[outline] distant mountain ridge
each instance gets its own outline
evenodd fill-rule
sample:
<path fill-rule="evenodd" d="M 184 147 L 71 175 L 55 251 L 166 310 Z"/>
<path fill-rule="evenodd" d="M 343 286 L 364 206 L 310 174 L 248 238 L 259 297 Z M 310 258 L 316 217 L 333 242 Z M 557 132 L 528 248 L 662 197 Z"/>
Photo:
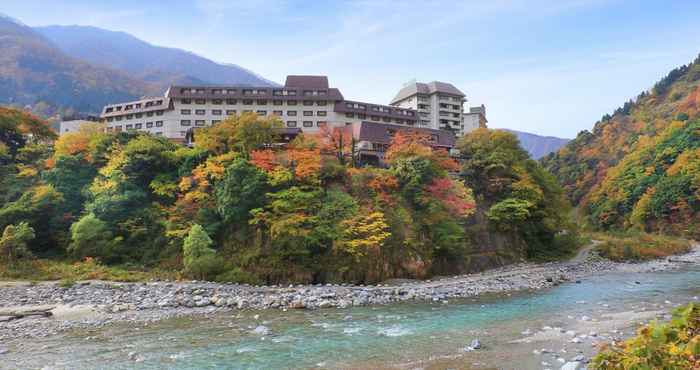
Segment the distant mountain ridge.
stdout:
<path fill-rule="evenodd" d="M 35 27 L 34 29 L 52 42 L 60 49 L 67 54 L 91 63 L 124 71 L 137 78 L 165 87 L 171 84 L 237 84 L 261 86 L 276 86 L 274 82 L 265 79 L 246 69 L 234 64 L 220 64 L 185 50 L 153 45 L 124 32 L 112 31 L 90 26 L 57 26 Z"/>
<path fill-rule="evenodd" d="M 8 16 L 0 16 L 0 81 L 0 104 L 33 105 L 40 102 L 59 107 L 70 107 L 80 111 L 95 112 L 108 102 L 133 99 L 145 94 L 155 93 L 159 90 L 155 85 L 134 78 L 123 72 L 108 68 L 93 65 L 65 54 L 52 43 L 31 28 Z"/>
<path fill-rule="evenodd" d="M 147 95 L 160 95 L 170 84 L 227 84 L 273 86 L 277 84 L 235 64 L 220 64 L 183 50 L 152 45 L 126 33 L 85 26 L 51 26 L 32 28 L 9 16 L 0 13 L 0 105 L 10 105 L 23 108 L 28 107 L 38 114 L 47 117 L 57 114 L 98 113 L 106 104 L 137 99 Z"/>
<path fill-rule="evenodd" d="M 568 143 L 570 139 L 561 138 L 550 136 L 543 136 L 535 134 L 519 131 L 507 129 L 503 129 L 515 134 L 518 138 L 523 148 L 527 151 L 533 159 L 539 159 L 553 152 L 555 152 Z"/>

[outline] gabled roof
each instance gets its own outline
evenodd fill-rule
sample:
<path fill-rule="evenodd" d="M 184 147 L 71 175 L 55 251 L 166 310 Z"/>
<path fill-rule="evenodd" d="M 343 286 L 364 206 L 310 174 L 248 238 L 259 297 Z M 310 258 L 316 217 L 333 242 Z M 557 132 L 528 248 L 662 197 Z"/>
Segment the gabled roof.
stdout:
<path fill-rule="evenodd" d="M 433 81 L 428 83 L 424 83 L 416 82 L 405 85 L 392 100 L 390 104 L 394 104 L 411 96 L 418 94 L 426 94 L 440 93 L 452 95 L 460 97 L 465 97 L 465 94 L 458 89 L 453 84 L 437 81 Z"/>
<path fill-rule="evenodd" d="M 408 127 L 399 125 L 378 123 L 366 121 L 353 124 L 352 128 L 354 137 L 359 141 L 367 141 L 380 144 L 390 144 L 393 136 L 392 132 L 400 131 L 411 132 L 415 132 L 429 135 L 435 139 L 435 142 L 430 144 L 436 147 L 453 148 L 457 139 L 452 131 L 423 128 Z"/>
<path fill-rule="evenodd" d="M 329 89 L 329 84 L 327 76 L 309 75 L 287 75 L 285 83 L 285 87 L 301 88 L 310 89 Z"/>

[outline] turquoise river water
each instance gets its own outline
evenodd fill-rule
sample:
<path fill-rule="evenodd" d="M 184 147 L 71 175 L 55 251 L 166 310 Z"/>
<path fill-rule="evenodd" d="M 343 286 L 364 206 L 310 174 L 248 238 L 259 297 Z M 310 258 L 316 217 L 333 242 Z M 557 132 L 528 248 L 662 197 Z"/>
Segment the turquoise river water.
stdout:
<path fill-rule="evenodd" d="M 440 303 L 417 303 L 370 307 L 308 311 L 254 311 L 232 312 L 206 317 L 177 318 L 149 324 L 120 324 L 92 330 L 76 330 L 57 336 L 24 343 L 19 350 L 0 356 L 0 368 L 115 369 L 215 369 L 350 368 L 365 369 L 396 368 L 541 369 L 541 359 L 531 353 L 545 344 L 512 344 L 527 329 L 537 330 L 545 325 L 566 327 L 582 315 L 601 318 L 604 314 L 653 310 L 670 311 L 674 305 L 697 299 L 700 292 L 700 267 L 692 266 L 680 271 L 648 273 L 611 273 L 585 279 L 579 284 L 566 284 L 544 291 L 485 297 Z M 474 338 L 480 338 L 484 349 L 467 353 L 463 349 Z"/>

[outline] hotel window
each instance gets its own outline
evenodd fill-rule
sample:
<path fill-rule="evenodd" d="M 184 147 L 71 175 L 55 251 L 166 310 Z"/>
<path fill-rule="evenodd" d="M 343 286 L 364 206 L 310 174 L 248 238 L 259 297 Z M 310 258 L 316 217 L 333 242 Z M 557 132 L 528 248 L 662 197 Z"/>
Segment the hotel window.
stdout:
<path fill-rule="evenodd" d="M 108 122 L 112 122 L 114 120 L 113 117 L 108 117 L 107 120 Z"/>
<path fill-rule="evenodd" d="M 385 122 L 391 122 L 391 118 L 387 117 L 383 117 L 382 120 Z"/>
<path fill-rule="evenodd" d="M 273 100 L 273 105 L 279 106 L 283 105 L 283 100 Z"/>
<path fill-rule="evenodd" d="M 122 110 L 122 106 L 117 106 L 116 109 L 117 111 L 121 111 Z"/>
<path fill-rule="evenodd" d="M 126 119 L 131 119 L 133 118 L 133 114 L 127 114 L 126 117 Z"/>
<path fill-rule="evenodd" d="M 146 115 L 148 117 L 152 117 L 153 116 L 153 112 L 147 112 Z"/>
<path fill-rule="evenodd" d="M 256 113 L 261 116 L 263 116 L 267 115 L 267 111 L 265 110 L 257 110 Z"/>
<path fill-rule="evenodd" d="M 227 105 L 233 105 L 237 104 L 237 100 L 235 99 L 227 99 L 226 102 Z"/>
<path fill-rule="evenodd" d="M 362 113 L 358 113 L 357 116 L 360 119 L 366 119 L 367 115 L 366 117 L 366 114 Z"/>
<path fill-rule="evenodd" d="M 317 111 L 317 116 L 326 116 L 327 114 L 327 112 L 325 111 Z"/>
<path fill-rule="evenodd" d="M 243 100 L 243 104 L 246 105 L 251 105 L 253 104 L 253 100 Z"/>
<path fill-rule="evenodd" d="M 309 100 L 304 100 L 303 103 L 304 106 L 312 106 L 314 102 Z"/>
<path fill-rule="evenodd" d="M 235 94 L 237 90 L 235 89 L 227 89 L 226 92 L 228 94 Z"/>
<path fill-rule="evenodd" d="M 116 127 L 115 125 L 115 131 L 122 131 L 122 127 L 121 125 L 117 125 Z"/>
<path fill-rule="evenodd" d="M 191 126 L 191 121 L 189 120 L 181 120 L 181 126 Z"/>
<path fill-rule="evenodd" d="M 197 90 L 196 88 L 196 93 L 199 94 L 203 94 L 205 93 L 205 89 L 199 88 Z"/>
<path fill-rule="evenodd" d="M 295 90 L 287 90 L 286 93 L 288 96 L 295 96 L 297 95 L 297 91 Z"/>
<path fill-rule="evenodd" d="M 156 116 L 162 116 L 164 112 L 161 110 L 157 111 L 156 112 Z"/>
<path fill-rule="evenodd" d="M 277 116 L 281 116 L 283 115 L 283 111 L 278 110 L 274 110 L 276 111 L 273 111 L 273 115 Z"/>
<path fill-rule="evenodd" d="M 313 111 L 303 111 L 303 115 L 306 116 L 313 116 Z"/>
<path fill-rule="evenodd" d="M 200 109 L 196 110 L 195 109 L 195 114 L 198 115 L 205 115 L 206 111 L 203 109 L 200 110 Z"/>
<path fill-rule="evenodd" d="M 222 92 L 222 90 L 220 89 L 212 89 L 212 94 L 221 94 Z M 215 102 L 214 104 L 216 104 Z"/>
<path fill-rule="evenodd" d="M 182 99 L 181 102 L 183 104 L 191 104 L 191 99 Z"/>
<path fill-rule="evenodd" d="M 373 121 L 380 121 L 380 117 L 378 116 L 372 116 L 369 118 Z"/>
<path fill-rule="evenodd" d="M 317 101 L 317 105 L 320 106 L 325 106 L 327 105 L 327 101 L 323 100 L 319 101 Z"/>
<path fill-rule="evenodd" d="M 206 100 L 204 99 L 196 99 L 195 101 L 195 105 L 196 104 L 202 105 L 206 103 Z"/>
<path fill-rule="evenodd" d="M 309 96 L 313 95 L 313 91 L 311 90 L 304 90 L 303 93 L 304 96 Z"/>
<path fill-rule="evenodd" d="M 153 102 L 146 102 L 145 105 L 145 107 L 149 107 L 153 105 Z"/>
<path fill-rule="evenodd" d="M 107 108 L 106 108 L 105 112 L 108 113 L 112 112 L 113 110 L 113 108 L 111 107 Z"/>
<path fill-rule="evenodd" d="M 153 126 L 153 122 L 147 122 L 146 124 L 146 128 L 152 128 Z"/>
<path fill-rule="evenodd" d="M 137 113 L 136 115 L 135 113 L 135 118 L 142 118 L 143 114 L 141 113 Z"/>
<path fill-rule="evenodd" d="M 182 115 L 189 115 L 191 114 L 191 110 L 189 109 L 182 109 L 181 112 Z"/>
<path fill-rule="evenodd" d="M 112 127 L 108 127 L 105 129 L 109 132 L 110 132 L 114 129 Z"/>
<path fill-rule="evenodd" d="M 162 127 L 163 125 L 163 121 L 156 121 L 155 124 L 156 127 Z"/>
<path fill-rule="evenodd" d="M 325 121 L 318 121 L 317 124 L 318 127 L 325 127 L 327 124 L 327 122 Z"/>
<path fill-rule="evenodd" d="M 133 105 L 126 105 L 124 109 L 125 110 L 131 110 L 133 107 Z"/>
<path fill-rule="evenodd" d="M 212 115 L 222 115 L 222 110 L 212 110 Z"/>
<path fill-rule="evenodd" d="M 227 116 L 234 115 L 236 114 L 236 110 L 226 110 L 226 114 Z"/>
<path fill-rule="evenodd" d="M 220 105 L 224 102 L 223 101 L 222 99 L 213 99 L 212 102 L 212 104 L 216 105 Z"/>
<path fill-rule="evenodd" d="M 126 127 L 127 130 L 133 129 L 133 125 L 131 124 L 127 124 Z"/>
<path fill-rule="evenodd" d="M 297 115 L 297 111 L 287 111 L 287 116 L 295 116 Z"/>
<path fill-rule="evenodd" d="M 297 121 L 287 121 L 287 127 L 297 127 Z"/>
<path fill-rule="evenodd" d="M 221 122 L 221 120 L 212 120 L 212 125 L 216 124 Z"/>
<path fill-rule="evenodd" d="M 135 125 L 135 129 L 142 129 L 142 123 L 136 123 Z"/>
<path fill-rule="evenodd" d="M 311 121 L 303 121 L 303 126 L 306 127 L 313 127 L 313 122 Z"/>
<path fill-rule="evenodd" d="M 265 100 L 257 100 L 257 104 L 260 105 L 266 105 L 267 103 L 267 101 Z"/>
<path fill-rule="evenodd" d="M 163 100 L 158 100 L 154 103 L 157 105 L 161 105 L 163 104 Z"/>
<path fill-rule="evenodd" d="M 205 126 L 205 121 L 203 120 L 196 120 L 195 122 L 195 126 Z"/>
<path fill-rule="evenodd" d="M 348 112 L 345 114 L 347 118 L 352 118 L 354 117 L 354 113 Z"/>
<path fill-rule="evenodd" d="M 115 117 L 116 121 L 120 121 L 124 118 L 122 116 L 119 116 Z"/>
<path fill-rule="evenodd" d="M 249 109 L 245 109 L 247 110 L 243 110 L 244 115 L 246 113 L 252 113 L 253 111 Z"/>

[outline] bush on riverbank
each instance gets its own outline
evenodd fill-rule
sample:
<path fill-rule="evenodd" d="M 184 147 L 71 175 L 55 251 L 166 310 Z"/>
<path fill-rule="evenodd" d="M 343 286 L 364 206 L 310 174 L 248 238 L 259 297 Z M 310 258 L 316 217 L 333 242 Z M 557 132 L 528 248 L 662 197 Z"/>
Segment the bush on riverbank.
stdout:
<path fill-rule="evenodd" d="M 666 236 L 637 232 L 635 233 L 629 232 L 620 234 L 598 233 L 594 235 L 594 239 L 603 241 L 596 248 L 600 255 L 615 261 L 641 261 L 655 259 L 688 252 L 692 246 L 687 240 Z"/>
<path fill-rule="evenodd" d="M 636 336 L 616 345 L 605 346 L 602 350 L 592 361 L 592 369 L 606 370 L 679 369 L 700 369 L 700 306 L 691 303 L 687 306 L 679 308 L 673 313 L 673 317 L 670 323 L 662 324 L 654 322 L 641 328 Z"/>
<path fill-rule="evenodd" d="M 178 277 L 178 273 L 150 268 L 149 269 L 124 266 L 106 266 L 91 257 L 75 262 L 62 260 L 46 259 L 23 260 L 12 263 L 0 263 L 0 280 L 30 280 L 34 281 L 57 280 L 71 281 L 88 280 L 106 280 L 127 282 L 144 281 L 152 279 L 164 279 L 173 280 Z"/>

